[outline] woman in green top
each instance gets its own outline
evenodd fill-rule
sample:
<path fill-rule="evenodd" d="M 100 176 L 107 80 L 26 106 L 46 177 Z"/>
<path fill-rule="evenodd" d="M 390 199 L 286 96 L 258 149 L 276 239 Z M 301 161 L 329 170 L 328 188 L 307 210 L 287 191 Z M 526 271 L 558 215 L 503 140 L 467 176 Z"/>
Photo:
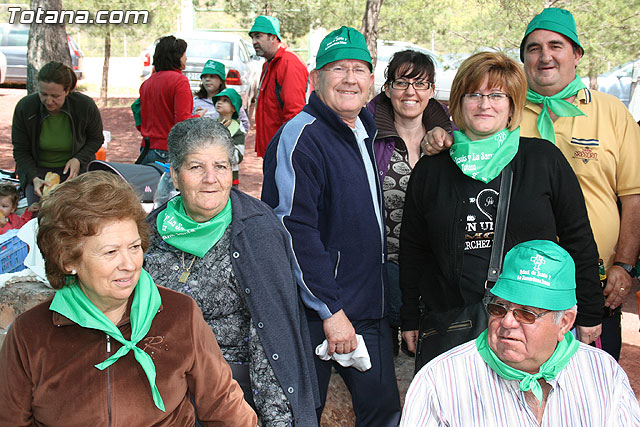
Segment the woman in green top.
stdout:
<path fill-rule="evenodd" d="M 77 77 L 71 68 L 61 63 L 53 61 L 43 66 L 37 75 L 38 85 L 38 92 L 27 96 L 20 100 L 15 108 L 12 127 L 12 139 L 14 158 L 21 185 L 24 189 L 29 203 L 36 202 L 41 195 L 45 184 L 43 180 L 45 174 L 50 171 L 58 173 L 61 177 L 61 181 L 72 178 L 85 171 L 88 163 L 95 158 L 95 154 L 103 143 L 102 122 L 99 110 L 91 98 L 74 91 L 77 81 Z"/>

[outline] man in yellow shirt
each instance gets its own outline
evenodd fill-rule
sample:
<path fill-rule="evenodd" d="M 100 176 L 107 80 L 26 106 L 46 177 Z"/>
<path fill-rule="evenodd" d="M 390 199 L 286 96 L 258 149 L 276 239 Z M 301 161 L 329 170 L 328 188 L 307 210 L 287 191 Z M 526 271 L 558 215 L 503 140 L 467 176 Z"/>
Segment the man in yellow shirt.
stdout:
<path fill-rule="evenodd" d="M 604 293 L 606 297 L 605 305 L 611 309 L 616 309 L 631 289 L 640 246 L 640 129 L 625 106 L 615 97 L 586 88 L 576 74 L 576 69 L 584 53 L 578 39 L 574 18 L 568 10 L 547 7 L 528 24 L 520 48 L 520 57 L 523 62 L 529 88 L 521 125 L 521 137 L 540 137 L 553 141 L 564 154 L 577 176 L 584 194 L 589 217 L 600 256 L 606 268 L 608 280 Z M 620 309 L 613 315 L 604 319 L 602 328 L 602 347 L 618 359 L 621 345 Z M 442 129 L 434 129 L 429 132 L 422 150 L 430 156 L 450 147 L 452 140 Z M 601 331 L 599 326 L 577 328 L 579 340 L 590 343 L 600 336 Z"/>
<path fill-rule="evenodd" d="M 587 89 L 576 74 L 576 69 L 584 51 L 578 40 L 574 18 L 570 12 L 562 9 L 548 8 L 534 18 L 528 26 L 520 48 L 520 53 L 529 87 L 521 128 L 521 136 L 540 137 L 554 141 L 570 163 L 580 182 L 599 253 L 607 269 L 608 283 L 605 289 L 606 305 L 612 309 L 617 308 L 630 291 L 640 248 L 640 143 L 640 129 L 625 106 L 616 97 Z M 621 348 L 620 309 L 616 314 L 603 319 L 602 347 L 617 359 Z"/>

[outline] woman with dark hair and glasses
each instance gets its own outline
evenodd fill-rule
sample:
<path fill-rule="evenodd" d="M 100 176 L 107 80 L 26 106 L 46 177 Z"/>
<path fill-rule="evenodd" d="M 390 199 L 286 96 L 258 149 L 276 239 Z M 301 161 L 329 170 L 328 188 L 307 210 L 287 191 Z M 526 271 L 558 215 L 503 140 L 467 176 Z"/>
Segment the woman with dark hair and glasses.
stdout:
<path fill-rule="evenodd" d="M 104 141 L 101 115 L 93 99 L 75 91 L 77 80 L 75 72 L 68 66 L 59 62 L 51 61 L 43 66 L 37 74 L 38 92 L 22 98 L 17 104 L 14 112 L 11 133 L 16 170 L 29 204 L 37 202 L 42 195 L 45 184 L 44 178 L 47 172 L 54 172 L 61 176 L 61 181 L 72 178 L 85 171 L 88 163 L 92 160 Z"/>
<path fill-rule="evenodd" d="M 149 138 L 149 150 L 140 163 L 145 164 L 152 163 L 157 160 L 167 162 L 168 154 L 167 137 L 172 127 L 177 123 L 192 117 L 199 117 L 192 115 L 193 107 L 193 100 L 188 78 L 182 72 L 186 67 L 187 58 L 186 54 L 187 43 L 183 40 L 170 35 L 159 39 L 156 45 L 153 57 L 153 63 L 154 73 L 140 86 L 140 108 L 141 122 L 140 131 L 143 137 L 141 153 L 145 144 L 144 139 Z"/>
<path fill-rule="evenodd" d="M 403 337 L 411 351 L 417 348 L 416 371 L 435 356 L 476 337 L 486 326 L 486 314 L 482 304 L 493 242 L 496 216 L 502 170 L 510 163 L 513 177 L 503 253 L 520 242 L 531 240 L 556 240 L 575 259 L 578 308 L 576 324 L 579 328 L 597 328 L 601 322 L 603 297 L 597 270 L 597 251 L 588 219 L 583 196 L 576 177 L 562 153 L 548 141 L 520 137 L 519 127 L 528 85 L 521 66 L 503 54 L 484 52 L 473 55 L 463 62 L 452 84 L 450 109 L 454 123 L 460 130 L 454 132 L 454 143 L 449 151 L 430 157 L 424 156 L 415 167 L 407 189 L 400 241 L 400 286 L 402 290 L 402 321 Z M 531 259 L 531 269 L 543 261 Z"/>
<path fill-rule="evenodd" d="M 381 93 L 371 100 L 367 106 L 368 110 L 373 114 L 378 131 L 374 146 L 385 202 L 385 221 L 388 250 L 386 266 L 390 289 L 390 300 L 389 319 L 392 332 L 394 354 L 398 355 L 399 341 L 401 295 L 399 285 L 399 271 L 398 264 L 400 227 L 405 194 L 410 174 L 421 155 L 421 143 L 427 131 L 437 126 L 451 132 L 451 125 L 448 112 L 445 107 L 433 98 L 435 90 L 435 68 L 432 59 L 427 55 L 417 51 L 405 50 L 394 54 L 385 71 L 386 80 Z M 407 352 L 404 344 L 403 351 Z"/>

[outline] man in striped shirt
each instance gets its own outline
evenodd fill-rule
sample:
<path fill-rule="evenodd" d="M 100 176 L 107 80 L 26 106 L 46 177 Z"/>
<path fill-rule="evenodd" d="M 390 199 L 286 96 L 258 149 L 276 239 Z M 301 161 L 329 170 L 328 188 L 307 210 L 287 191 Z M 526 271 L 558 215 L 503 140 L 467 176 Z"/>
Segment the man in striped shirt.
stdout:
<path fill-rule="evenodd" d="M 401 426 L 626 426 L 640 426 L 640 408 L 625 373 L 613 358 L 603 351 L 578 342 L 569 331 L 576 317 L 575 266 L 569 254 L 552 241 L 521 242 L 505 255 L 503 272 L 491 291 L 493 295 L 486 304 L 490 316 L 487 329 L 475 340 L 461 345 L 434 359 L 418 372 L 407 393 Z"/>

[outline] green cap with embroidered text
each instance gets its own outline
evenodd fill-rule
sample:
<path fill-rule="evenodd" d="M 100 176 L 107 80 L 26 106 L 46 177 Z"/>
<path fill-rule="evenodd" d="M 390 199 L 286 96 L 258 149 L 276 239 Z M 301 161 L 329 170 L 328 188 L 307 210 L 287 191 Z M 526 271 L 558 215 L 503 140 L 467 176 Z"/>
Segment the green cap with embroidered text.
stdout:
<path fill-rule="evenodd" d="M 225 65 L 223 63 L 213 60 L 208 60 L 205 64 L 201 73 L 201 77 L 204 75 L 217 75 L 221 78 L 224 83 L 226 75 Z"/>
<path fill-rule="evenodd" d="M 252 27 L 249 32 L 249 36 L 250 34 L 255 32 L 259 32 L 267 34 L 272 34 L 277 36 L 279 40 L 281 40 L 280 29 L 280 23 L 278 19 L 271 16 L 261 15 L 256 18 Z"/>
<path fill-rule="evenodd" d="M 569 309 L 577 303 L 576 296 L 575 264 L 568 252 L 554 242 L 546 240 L 533 240 L 516 245 L 505 255 L 502 272 L 493 288 L 491 289 L 491 293 L 512 303 L 556 311 Z"/>
<path fill-rule="evenodd" d="M 573 15 L 567 10 L 556 8 L 546 8 L 539 14 L 534 17 L 528 25 L 520 46 L 520 59 L 524 63 L 524 44 L 529 34 L 536 30 L 541 29 L 552 31 L 563 35 L 578 45 L 584 54 L 584 50 L 578 39 L 576 24 Z"/>
<path fill-rule="evenodd" d="M 227 88 L 222 91 L 213 97 L 212 98 L 212 102 L 215 104 L 220 97 L 225 96 L 231 101 L 231 103 L 235 109 L 235 111 L 231 117 L 235 119 L 239 117 L 239 112 L 242 105 L 242 100 L 240 96 L 236 90 L 232 88 Z"/>
<path fill-rule="evenodd" d="M 321 42 L 316 58 L 316 70 L 320 69 L 325 65 L 331 62 L 346 59 L 350 59 L 361 60 L 367 62 L 371 69 L 372 65 L 371 56 L 364 37 L 358 30 L 350 27 L 342 26 L 342 27 L 329 33 Z"/>

